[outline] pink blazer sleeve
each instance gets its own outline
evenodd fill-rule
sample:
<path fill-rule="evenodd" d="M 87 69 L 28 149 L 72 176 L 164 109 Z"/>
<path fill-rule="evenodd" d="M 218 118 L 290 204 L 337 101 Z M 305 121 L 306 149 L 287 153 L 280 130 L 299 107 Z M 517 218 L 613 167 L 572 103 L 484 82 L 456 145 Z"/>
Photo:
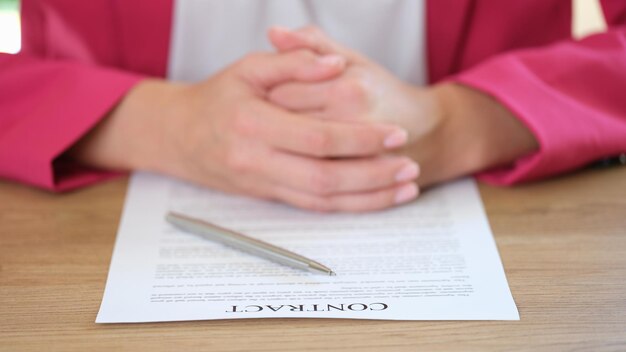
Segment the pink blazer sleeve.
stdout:
<path fill-rule="evenodd" d="M 103 118 L 106 114 L 140 78 L 136 75 L 119 71 L 76 63 L 41 59 L 24 55 L 0 55 L 0 177 L 56 191 L 68 190 L 111 177 L 114 173 L 90 169 L 65 160 L 60 155 Z"/>
<path fill-rule="evenodd" d="M 626 151 L 626 26 L 612 28 L 609 32 L 589 37 L 580 41 L 563 42 L 544 48 L 534 48 L 497 56 L 457 76 L 453 80 L 488 93 L 513 112 L 532 132 L 540 144 L 539 151 L 521 158 L 512 165 L 482 173 L 478 178 L 491 183 L 506 185 L 543 178 L 577 168 L 603 158 L 615 156 Z M 625 22 L 623 16 L 620 21 Z"/>

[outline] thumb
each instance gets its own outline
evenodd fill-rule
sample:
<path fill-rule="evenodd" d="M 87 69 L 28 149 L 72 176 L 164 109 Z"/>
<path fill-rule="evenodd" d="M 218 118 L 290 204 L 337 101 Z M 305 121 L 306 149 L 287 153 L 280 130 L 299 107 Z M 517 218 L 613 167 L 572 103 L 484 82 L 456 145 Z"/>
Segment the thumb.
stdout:
<path fill-rule="evenodd" d="M 239 62 L 238 66 L 240 77 L 242 77 L 254 86 L 265 91 L 279 84 L 290 81 L 315 82 L 332 79 L 340 75 L 344 70 L 346 66 L 346 60 L 342 56 L 334 54 L 326 55 L 317 55 L 308 50 L 297 50 L 283 53 L 261 53 L 251 54 L 247 56 Z"/>

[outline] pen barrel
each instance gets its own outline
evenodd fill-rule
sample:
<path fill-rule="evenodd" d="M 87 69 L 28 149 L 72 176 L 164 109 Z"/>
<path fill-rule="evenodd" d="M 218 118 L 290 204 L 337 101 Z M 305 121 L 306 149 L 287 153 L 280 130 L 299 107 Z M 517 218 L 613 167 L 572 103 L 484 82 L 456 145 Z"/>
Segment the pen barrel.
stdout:
<path fill-rule="evenodd" d="M 284 249 L 254 238 L 249 237 L 242 234 L 213 224 L 202 220 L 191 218 L 180 214 L 169 212 L 166 217 L 167 221 L 184 231 L 193 233 L 202 237 L 249 253 L 278 263 L 298 269 L 307 271 L 332 273 L 329 269 L 318 263 L 307 258 Z"/>

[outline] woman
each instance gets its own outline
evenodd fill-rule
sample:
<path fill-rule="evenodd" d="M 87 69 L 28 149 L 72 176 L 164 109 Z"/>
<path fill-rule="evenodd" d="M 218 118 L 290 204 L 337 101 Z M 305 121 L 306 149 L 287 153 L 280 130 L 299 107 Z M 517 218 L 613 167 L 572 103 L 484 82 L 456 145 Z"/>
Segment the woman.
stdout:
<path fill-rule="evenodd" d="M 157 0 L 71 2 L 60 0 L 24 0 L 22 4 L 24 46 L 21 55 L 0 57 L 0 176 L 55 190 L 66 190 L 89 184 L 114 175 L 101 170 L 149 170 L 172 175 L 218 189 L 286 202 L 301 207 L 320 210 L 360 211 L 384 208 L 415 199 L 420 187 L 481 171 L 482 180 L 499 184 L 511 184 L 551 176 L 626 151 L 626 77 L 626 2 L 603 1 L 609 32 L 574 43 L 570 37 L 571 2 L 559 0 L 539 0 L 516 3 L 482 0 L 349 2 L 297 1 L 220 2 Z M 268 42 L 262 40 L 269 25 L 284 25 L 301 30 L 270 29 Z M 265 48 L 270 41 L 276 52 L 249 54 Z M 319 27 L 300 27 L 312 23 Z"/>

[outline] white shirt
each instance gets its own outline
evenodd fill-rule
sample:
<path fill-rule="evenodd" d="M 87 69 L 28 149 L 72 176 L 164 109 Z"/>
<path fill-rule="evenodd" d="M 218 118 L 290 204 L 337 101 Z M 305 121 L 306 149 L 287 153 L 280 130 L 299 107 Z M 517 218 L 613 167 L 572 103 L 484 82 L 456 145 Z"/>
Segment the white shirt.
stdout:
<path fill-rule="evenodd" d="M 310 24 L 318 26 L 333 39 L 383 65 L 401 79 L 416 85 L 424 85 L 426 81 L 424 0 L 176 0 L 175 6 L 168 72 L 169 79 L 193 82 L 206 78 L 251 52 L 273 50 L 267 38 L 267 28 L 276 25 L 295 29 Z"/>

